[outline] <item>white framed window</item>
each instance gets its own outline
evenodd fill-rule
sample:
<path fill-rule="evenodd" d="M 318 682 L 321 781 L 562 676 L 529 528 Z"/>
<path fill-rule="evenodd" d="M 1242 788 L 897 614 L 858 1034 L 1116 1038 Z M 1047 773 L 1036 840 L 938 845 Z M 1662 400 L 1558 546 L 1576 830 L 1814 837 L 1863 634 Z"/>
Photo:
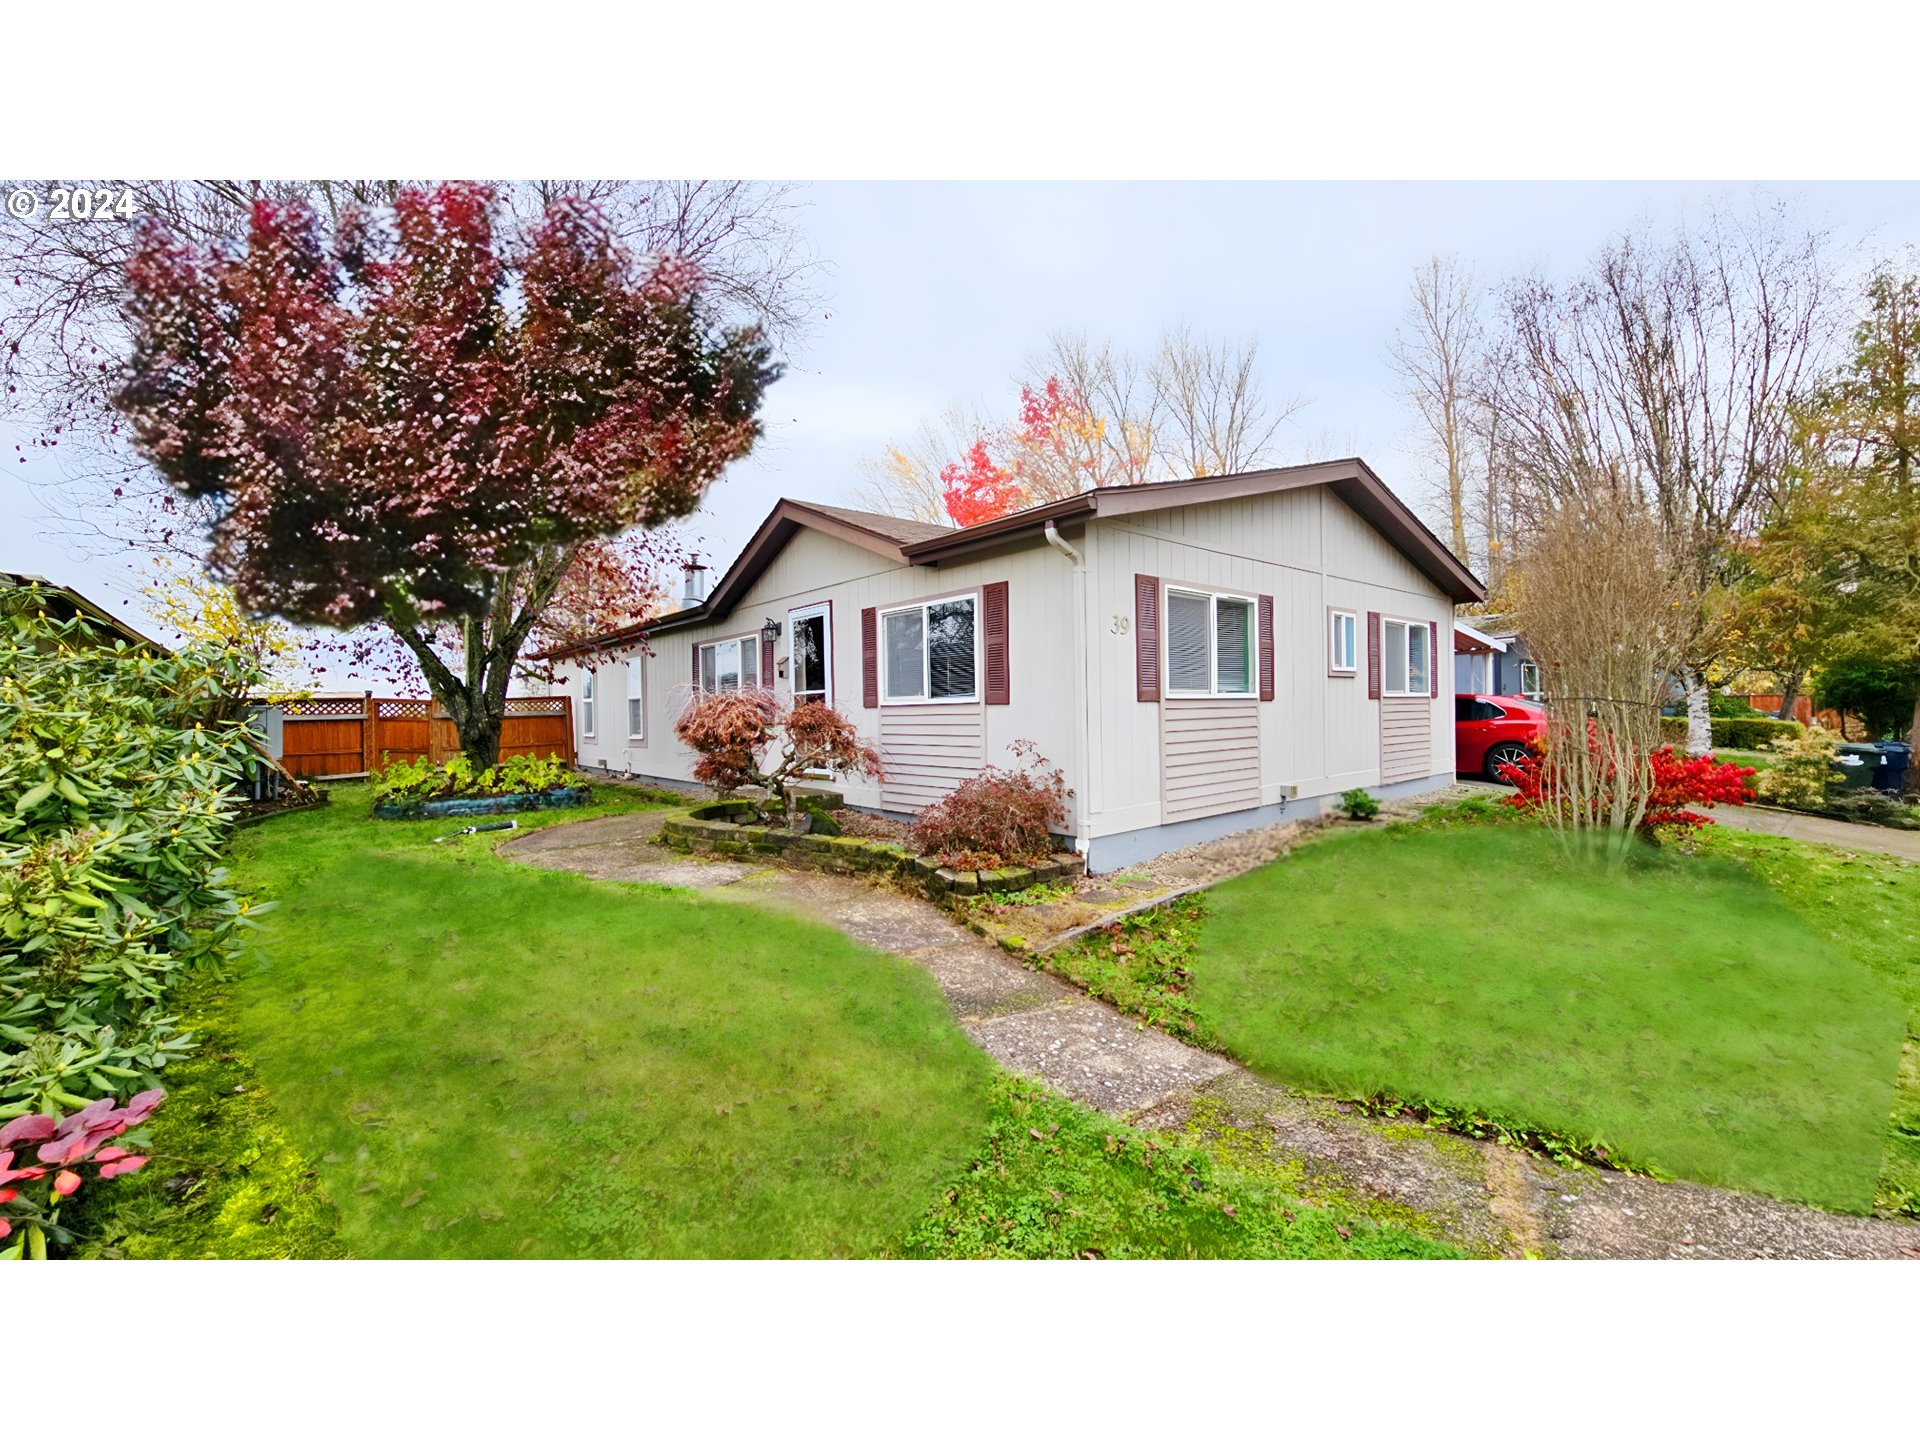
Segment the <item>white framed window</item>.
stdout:
<path fill-rule="evenodd" d="M 632 740 L 645 740 L 645 701 L 643 660 L 639 656 L 626 660 L 626 699 L 628 738 Z"/>
<path fill-rule="evenodd" d="M 1168 694 L 1178 696 L 1245 696 L 1254 694 L 1257 668 L 1255 653 L 1256 636 L 1255 601 L 1250 597 L 1224 593 L 1210 593 L 1167 587 L 1166 617 Z"/>
<path fill-rule="evenodd" d="M 980 664 L 977 596 L 970 595 L 925 601 L 880 612 L 881 703 L 957 703 L 978 701 Z"/>
<path fill-rule="evenodd" d="M 761 682 L 758 672 L 760 642 L 757 634 L 704 644 L 700 648 L 700 687 L 703 694 L 758 688 Z"/>
<path fill-rule="evenodd" d="M 1537 701 L 1543 696 L 1539 666 L 1531 661 L 1523 661 L 1520 666 L 1520 684 L 1523 697 Z"/>
<path fill-rule="evenodd" d="M 1329 611 L 1329 674 L 1357 675 L 1358 617 L 1356 612 L 1333 609 Z"/>
<path fill-rule="evenodd" d="M 1386 619 L 1382 626 L 1382 694 L 1390 696 L 1430 697 L 1432 676 L 1431 631 L 1426 622 Z"/>
<path fill-rule="evenodd" d="M 790 689 L 795 703 L 817 702 L 829 705 L 833 704 L 830 608 L 824 604 L 789 611 L 788 621 Z"/>
<path fill-rule="evenodd" d="M 584 669 L 581 704 L 581 724 L 583 736 L 591 739 L 596 733 L 596 670 L 591 667 Z"/>

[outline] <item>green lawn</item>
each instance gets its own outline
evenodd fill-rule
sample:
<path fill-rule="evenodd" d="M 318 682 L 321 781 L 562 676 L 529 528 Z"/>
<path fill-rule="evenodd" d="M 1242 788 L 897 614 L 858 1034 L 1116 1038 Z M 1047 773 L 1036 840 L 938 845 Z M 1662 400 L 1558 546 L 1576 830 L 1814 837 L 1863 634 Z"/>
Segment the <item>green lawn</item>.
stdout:
<path fill-rule="evenodd" d="M 1214 1159 L 1202 1141 L 1139 1133 L 1001 1071 L 966 1039 L 931 980 L 913 965 L 857 946 L 834 930 L 750 905 L 666 888 L 605 883 L 513 865 L 494 854 L 498 834 L 433 845 L 455 822 L 373 822 L 363 787 L 351 787 L 327 809 L 282 817 L 238 837 L 234 865 L 242 883 L 281 906 L 265 918 L 254 956 L 234 981 L 198 981 L 177 997 L 202 1047 L 166 1077 L 169 1098 L 153 1120 L 154 1162 L 136 1176 L 85 1189 L 75 1217 L 79 1254 L 104 1257 L 903 1256 L 1442 1257 L 1459 1251 L 1376 1215 L 1366 1196 L 1301 1198 L 1275 1177 Z M 644 804 L 630 792 L 602 787 L 591 809 L 520 817 L 523 827 L 561 823 Z"/>
<path fill-rule="evenodd" d="M 992 1065 L 953 1024 L 936 986 L 922 971 L 813 925 L 687 891 L 609 884 L 513 865 L 493 855 L 488 837 L 434 848 L 447 822 L 368 822 L 361 791 L 343 791 L 329 812 L 292 816 L 244 834 L 236 849 L 241 878 L 283 903 L 264 923 L 259 962 L 238 987 L 238 1021 L 288 1130 L 303 1143 L 341 1214 L 341 1239 L 356 1256 L 796 1256 L 873 1253 L 904 1230 L 945 1176 L 970 1157 L 987 1122 Z"/>
<path fill-rule="evenodd" d="M 1920 964 L 1913 950 L 1877 976 L 1850 946 L 1833 944 L 1751 870 L 1717 856 L 1649 852 L 1624 874 L 1565 859 L 1546 832 L 1523 824 L 1425 824 L 1334 834 L 1212 892 L 1193 953 L 1191 999 L 1198 1030 L 1276 1078 L 1338 1093 L 1387 1093 L 1601 1141 L 1619 1158 L 1681 1176 L 1865 1212 L 1874 1201 L 1906 1020 L 1886 973 Z M 1920 878 L 1908 873 L 1896 883 L 1909 895 Z"/>

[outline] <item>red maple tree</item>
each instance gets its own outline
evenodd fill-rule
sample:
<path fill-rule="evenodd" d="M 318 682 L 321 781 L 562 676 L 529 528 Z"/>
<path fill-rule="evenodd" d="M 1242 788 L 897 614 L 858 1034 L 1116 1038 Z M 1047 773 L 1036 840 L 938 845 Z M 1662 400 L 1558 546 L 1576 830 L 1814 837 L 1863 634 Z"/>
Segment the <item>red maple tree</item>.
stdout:
<path fill-rule="evenodd" d="M 1107 422 L 1094 414 L 1084 398 L 1057 376 L 1051 376 L 1039 390 L 1023 384 L 1016 421 L 1009 426 L 980 435 L 962 456 L 941 470 L 942 502 L 950 518 L 960 527 L 977 524 L 1024 507 L 1105 485 L 1139 483 L 1145 475 L 1113 460 L 1099 442 Z"/>
<path fill-rule="evenodd" d="M 690 513 L 727 463 L 747 453 L 759 432 L 757 409 L 777 370 L 757 329 L 716 330 L 703 319 L 699 270 L 670 258 L 643 264 L 625 252 L 592 205 L 558 199 L 526 234 L 499 233 L 495 192 L 481 184 L 402 190 L 390 212 L 348 209 L 330 234 L 305 204 L 256 203 L 245 250 L 192 246 L 150 227 L 127 265 L 125 310 L 133 350 L 114 403 L 130 421 L 135 447 L 182 496 L 216 502 L 210 565 L 251 610 L 338 629 L 381 622 L 412 655 L 476 765 L 496 760 L 507 686 L 529 636 L 591 547 L 631 527 L 650 528 Z"/>

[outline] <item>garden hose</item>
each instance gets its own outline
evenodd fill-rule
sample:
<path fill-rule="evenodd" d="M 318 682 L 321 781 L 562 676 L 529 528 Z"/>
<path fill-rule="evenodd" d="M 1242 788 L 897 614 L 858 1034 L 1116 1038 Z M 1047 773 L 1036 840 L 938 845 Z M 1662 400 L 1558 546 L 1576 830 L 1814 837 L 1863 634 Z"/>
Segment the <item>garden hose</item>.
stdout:
<path fill-rule="evenodd" d="M 509 819 L 504 821 L 478 825 L 471 825 L 446 835 L 435 837 L 432 843 L 438 844 L 450 839 L 477 833 L 517 829 L 516 820 Z"/>

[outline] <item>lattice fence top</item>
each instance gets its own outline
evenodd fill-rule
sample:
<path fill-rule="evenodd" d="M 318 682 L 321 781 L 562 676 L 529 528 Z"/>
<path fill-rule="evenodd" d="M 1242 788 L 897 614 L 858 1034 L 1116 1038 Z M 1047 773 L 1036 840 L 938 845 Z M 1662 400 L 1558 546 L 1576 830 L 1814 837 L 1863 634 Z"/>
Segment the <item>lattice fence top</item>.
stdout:
<path fill-rule="evenodd" d="M 409 718 L 427 718 L 435 710 L 431 701 L 422 699 L 383 699 L 377 701 L 382 718 L 404 719 Z"/>
<path fill-rule="evenodd" d="M 554 696 L 529 696 L 525 697 L 508 697 L 506 701 L 506 713 L 510 715 L 562 715 L 566 708 L 566 697 Z"/>
<path fill-rule="evenodd" d="M 359 698 L 342 699 L 317 699 L 289 702 L 283 708 L 285 718 L 296 719 L 340 718 L 362 718 L 366 712 L 367 701 Z"/>

